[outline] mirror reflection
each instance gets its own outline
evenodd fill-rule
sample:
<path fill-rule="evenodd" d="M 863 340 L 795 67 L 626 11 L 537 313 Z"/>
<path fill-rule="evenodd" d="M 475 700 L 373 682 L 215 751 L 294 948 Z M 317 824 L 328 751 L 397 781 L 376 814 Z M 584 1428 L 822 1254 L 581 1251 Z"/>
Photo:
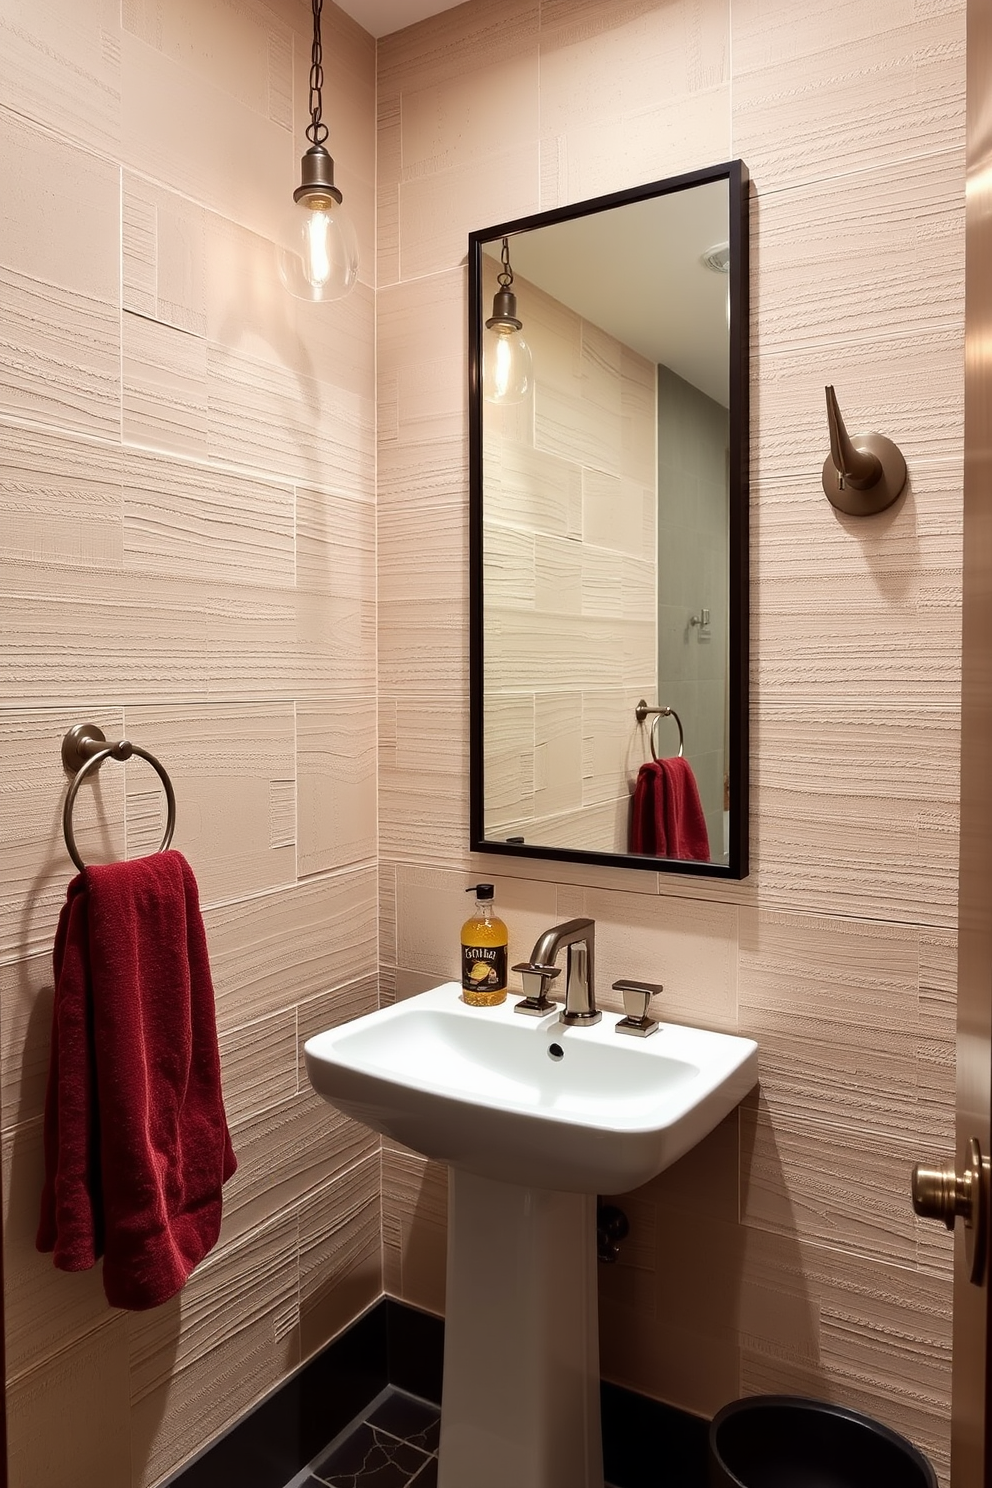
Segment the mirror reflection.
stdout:
<path fill-rule="evenodd" d="M 746 486 L 740 436 L 742 388 L 732 369 L 731 326 L 741 307 L 739 262 L 731 273 L 732 166 L 676 183 L 657 183 L 632 200 L 592 203 L 473 236 L 474 448 L 473 845 L 485 849 L 739 874 L 743 867 L 742 710 L 740 583 L 734 583 Z"/>

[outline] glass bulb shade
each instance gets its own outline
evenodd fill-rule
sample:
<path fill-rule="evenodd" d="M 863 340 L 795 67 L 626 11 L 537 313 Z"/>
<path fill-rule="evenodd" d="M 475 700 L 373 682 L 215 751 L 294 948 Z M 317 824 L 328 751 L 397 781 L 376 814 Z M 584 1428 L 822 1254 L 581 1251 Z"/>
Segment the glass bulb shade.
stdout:
<path fill-rule="evenodd" d="M 486 329 L 483 340 L 483 395 L 488 402 L 509 404 L 521 402 L 530 395 L 533 382 L 533 363 L 531 351 L 519 329 L 499 322 Z"/>
<path fill-rule="evenodd" d="M 313 199 L 304 198 L 294 205 L 286 240 L 291 246 L 279 250 L 279 273 L 283 285 L 295 297 L 316 302 L 340 298 L 347 294 L 355 283 L 358 271 L 358 248 L 355 228 L 343 205 L 324 195 Z"/>

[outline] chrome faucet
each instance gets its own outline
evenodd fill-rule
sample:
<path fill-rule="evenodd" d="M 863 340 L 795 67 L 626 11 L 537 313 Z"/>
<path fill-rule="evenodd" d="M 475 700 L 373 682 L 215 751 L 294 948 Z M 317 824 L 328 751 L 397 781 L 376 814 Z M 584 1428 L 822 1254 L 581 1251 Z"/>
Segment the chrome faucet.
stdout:
<path fill-rule="evenodd" d="M 554 1004 L 547 996 L 548 987 L 560 971 L 553 963 L 563 947 L 568 950 L 564 1009 L 560 1016 L 563 1023 L 572 1026 L 588 1026 L 599 1021 L 602 1015 L 595 1005 L 594 972 L 595 922 L 587 918 L 577 918 L 558 925 L 544 932 L 535 944 L 530 961 L 513 967 L 522 975 L 527 996 L 514 1007 L 516 1012 L 540 1016 L 554 1009 Z"/>

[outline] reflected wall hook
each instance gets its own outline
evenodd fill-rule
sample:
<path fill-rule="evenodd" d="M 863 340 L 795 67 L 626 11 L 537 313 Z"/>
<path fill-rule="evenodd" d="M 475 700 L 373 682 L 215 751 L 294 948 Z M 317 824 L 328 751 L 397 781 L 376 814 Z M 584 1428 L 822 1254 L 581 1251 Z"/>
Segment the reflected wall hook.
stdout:
<path fill-rule="evenodd" d="M 830 435 L 830 453 L 824 463 L 822 474 L 823 490 L 834 507 L 851 515 L 865 516 L 881 512 L 895 502 L 905 486 L 907 474 L 906 463 L 898 447 L 886 437 L 875 433 L 848 435 L 837 401 L 833 386 L 826 386 L 827 417 Z"/>

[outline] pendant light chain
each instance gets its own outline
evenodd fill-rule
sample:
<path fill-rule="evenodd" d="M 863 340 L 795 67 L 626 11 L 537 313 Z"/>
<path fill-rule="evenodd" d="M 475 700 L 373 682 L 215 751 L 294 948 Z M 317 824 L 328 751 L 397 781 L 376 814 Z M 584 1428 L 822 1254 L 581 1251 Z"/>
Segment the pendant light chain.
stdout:
<path fill-rule="evenodd" d="M 306 136 L 313 145 L 322 145 L 329 133 L 327 125 L 322 122 L 322 98 L 323 78 L 321 32 L 320 25 L 323 0 L 312 0 L 313 21 L 314 25 L 310 74 L 309 78 L 311 123 L 306 127 Z"/>
<path fill-rule="evenodd" d="M 503 290 L 507 290 L 512 285 L 514 278 L 509 257 L 508 237 L 503 237 L 502 242 L 501 260 L 503 267 L 498 276 L 498 282 Z"/>

